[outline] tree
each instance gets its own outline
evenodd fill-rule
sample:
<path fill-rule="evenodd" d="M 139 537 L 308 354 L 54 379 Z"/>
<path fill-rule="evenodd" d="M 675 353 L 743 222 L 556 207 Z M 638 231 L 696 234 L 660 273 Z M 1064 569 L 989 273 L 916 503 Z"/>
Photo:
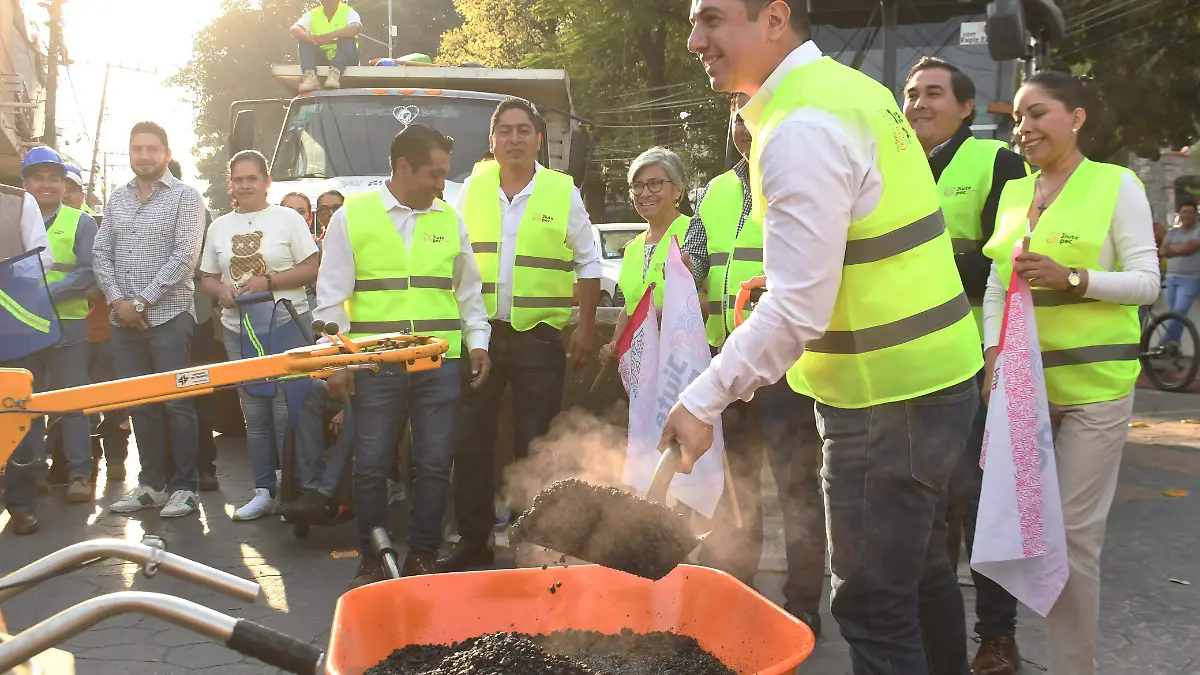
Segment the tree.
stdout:
<path fill-rule="evenodd" d="M 1200 53 L 1195 46 L 1200 43 L 1200 12 L 1195 11 L 1195 0 L 1158 0 L 1154 2 L 1114 2 L 1110 0 L 1065 0 L 1062 4 L 1068 27 L 1066 39 L 1054 48 L 1051 59 L 1055 69 L 1093 77 L 1107 110 L 1102 120 L 1089 120 L 1098 138 L 1089 155 L 1122 163 L 1130 151 L 1156 160 L 1162 148 L 1181 148 L 1192 144 L 1200 134 Z"/>
<path fill-rule="evenodd" d="M 194 149 L 200 174 L 210 185 L 207 197 L 211 208 L 222 210 L 229 204 L 225 188 L 226 139 L 230 126 L 230 106 L 234 101 L 248 99 L 286 98 L 290 95 L 270 74 L 270 65 L 298 62 L 296 41 L 289 35 L 289 27 L 314 4 L 313 0 L 224 0 L 222 15 L 201 30 L 195 39 L 192 58 L 172 79 L 172 83 L 189 90 L 196 109 L 195 128 L 199 146 Z M 395 43 L 397 56 L 410 52 L 435 53 L 441 32 L 457 26 L 459 19 L 451 0 L 393 0 L 398 34 Z M 362 37 L 359 41 L 362 62 L 387 55 L 387 0 L 354 0 L 353 5 L 363 18 L 363 34 L 380 42 Z M 260 110 L 254 146 L 270 158 L 285 111 L 282 106 Z"/>
<path fill-rule="evenodd" d="M 538 0 L 458 0 L 455 5 L 463 20 L 461 25 L 442 34 L 438 60 L 450 64 L 474 62 L 490 67 L 507 68 L 519 67 L 529 54 L 534 53 L 548 44 L 554 38 L 554 26 L 536 20 L 532 9 Z"/>

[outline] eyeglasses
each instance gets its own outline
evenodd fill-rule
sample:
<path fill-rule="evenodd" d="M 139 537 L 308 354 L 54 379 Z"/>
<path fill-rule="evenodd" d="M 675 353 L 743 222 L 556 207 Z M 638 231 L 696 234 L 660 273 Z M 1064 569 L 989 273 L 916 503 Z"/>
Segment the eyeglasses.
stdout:
<path fill-rule="evenodd" d="M 674 184 L 670 181 L 656 178 L 645 181 L 636 181 L 630 185 L 630 191 L 632 195 L 636 196 L 641 194 L 647 190 L 652 194 L 657 194 L 661 192 L 665 184 Z"/>
<path fill-rule="evenodd" d="M 341 208 L 343 204 L 337 204 L 330 206 L 324 206 L 318 207 L 317 212 L 320 215 L 331 215 Z"/>

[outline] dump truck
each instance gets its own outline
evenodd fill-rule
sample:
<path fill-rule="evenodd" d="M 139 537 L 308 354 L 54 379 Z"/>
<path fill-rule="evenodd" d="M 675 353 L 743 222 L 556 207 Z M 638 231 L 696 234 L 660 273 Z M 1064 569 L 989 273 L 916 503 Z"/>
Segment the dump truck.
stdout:
<path fill-rule="evenodd" d="M 298 94 L 302 74 L 299 65 L 273 65 L 272 74 L 294 97 L 236 102 L 231 106 L 230 154 L 253 146 L 257 107 L 265 104 L 286 106 L 286 113 L 271 159 L 273 181 L 268 200 L 277 204 L 288 192 L 306 193 L 314 203 L 320 194 L 333 189 L 347 195 L 377 187 L 390 175 L 388 149 L 393 136 L 413 123 L 427 124 L 455 139 L 444 198 L 452 203 L 475 164 L 489 152 L 489 121 L 497 105 L 510 95 L 528 100 L 537 106 L 545 121 L 540 161 L 543 165 L 572 175 L 580 186 L 587 163 L 588 139 L 574 114 L 568 73 L 555 69 L 502 69 L 468 66 L 450 67 L 409 62 L 393 66 L 349 66 L 341 76 L 341 88 Z M 322 80 L 327 69 L 318 68 Z"/>

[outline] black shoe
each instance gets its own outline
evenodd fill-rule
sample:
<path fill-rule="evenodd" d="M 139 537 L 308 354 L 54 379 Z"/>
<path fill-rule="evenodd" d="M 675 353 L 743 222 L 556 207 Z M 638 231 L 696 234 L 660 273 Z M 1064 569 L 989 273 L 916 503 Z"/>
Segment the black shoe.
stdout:
<path fill-rule="evenodd" d="M 282 505 L 281 512 L 286 516 L 290 522 L 310 522 L 320 520 L 325 517 L 329 502 L 329 498 L 314 488 L 305 488 L 299 498 Z"/>
<path fill-rule="evenodd" d="M 470 568 L 490 566 L 494 563 L 494 552 L 492 548 L 482 544 L 468 544 L 461 541 L 454 546 L 449 554 L 437 560 L 437 572 L 461 572 Z"/>
<path fill-rule="evenodd" d="M 401 572 L 402 577 L 416 576 L 434 574 L 438 573 L 437 564 L 437 551 L 428 551 L 416 550 L 409 552 L 405 560 Z"/>
<path fill-rule="evenodd" d="M 821 629 L 821 616 L 817 613 L 802 613 L 795 614 L 796 618 L 809 627 L 813 634 L 814 640 L 820 637 Z"/>
<path fill-rule="evenodd" d="M 361 561 L 357 572 L 350 585 L 351 590 L 367 585 L 381 581 L 385 581 L 386 577 L 380 563 L 372 557 L 364 557 Z"/>
<path fill-rule="evenodd" d="M 13 533 L 17 535 L 29 535 L 38 532 L 39 528 L 39 524 L 35 515 L 29 513 L 19 512 L 10 512 L 10 520 Z"/>

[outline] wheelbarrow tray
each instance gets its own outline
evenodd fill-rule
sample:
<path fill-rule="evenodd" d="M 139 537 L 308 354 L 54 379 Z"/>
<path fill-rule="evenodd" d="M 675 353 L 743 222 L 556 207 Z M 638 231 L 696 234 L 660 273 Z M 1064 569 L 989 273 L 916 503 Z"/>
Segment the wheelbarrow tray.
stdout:
<path fill-rule="evenodd" d="M 344 593 L 337 603 L 327 655 L 328 673 L 335 675 L 359 675 L 388 656 L 393 650 L 411 644 L 449 644 L 483 634 L 506 632 L 541 634 L 570 629 L 616 634 L 626 627 L 638 633 L 665 631 L 690 636 L 740 675 L 777 675 L 792 672 L 812 651 L 815 639 L 807 626 L 730 575 L 710 568 L 682 565 L 657 583 L 596 565 L 484 571 L 402 578 L 372 584 Z"/>

